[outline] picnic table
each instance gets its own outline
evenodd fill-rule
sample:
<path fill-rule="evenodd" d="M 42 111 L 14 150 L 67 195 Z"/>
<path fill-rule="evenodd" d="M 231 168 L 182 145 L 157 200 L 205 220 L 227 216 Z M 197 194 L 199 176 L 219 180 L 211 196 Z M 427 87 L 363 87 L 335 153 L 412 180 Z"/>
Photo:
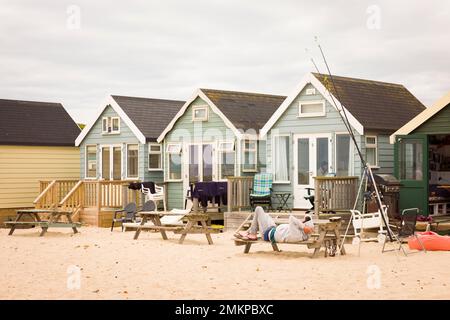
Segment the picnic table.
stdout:
<path fill-rule="evenodd" d="M 340 249 L 341 256 L 346 254 L 341 237 L 340 230 L 342 222 L 341 217 L 333 217 L 328 219 L 324 219 L 314 220 L 314 224 L 318 229 L 318 234 L 312 234 L 307 241 L 303 241 L 291 243 L 281 243 L 284 244 L 290 244 L 305 245 L 309 248 L 314 249 L 312 256 L 313 258 L 317 256 L 321 248 L 325 247 L 325 258 L 330 254 L 330 256 L 334 256 L 335 252 Z M 258 240 L 251 240 L 235 239 L 235 245 L 240 246 L 245 246 L 244 253 L 248 254 L 252 244 L 260 242 L 270 243 L 274 251 L 279 252 L 279 249 L 277 243 L 271 243 L 270 241 Z M 277 218 L 274 219 L 276 224 L 288 223 L 288 219 L 281 219 Z"/>
<path fill-rule="evenodd" d="M 144 229 L 159 231 L 164 240 L 168 239 L 166 231 L 171 231 L 177 234 L 181 234 L 179 241 L 181 245 L 188 234 L 205 234 L 209 244 L 212 245 L 213 241 L 211 237 L 211 233 L 216 233 L 220 230 L 213 229 L 206 224 L 209 218 L 208 214 L 198 213 L 191 213 L 187 215 L 160 211 L 150 211 L 152 212 L 143 211 L 139 213 L 141 221 L 137 228 L 134 237 L 135 241 L 139 236 L 141 231 Z M 183 215 L 187 222 L 186 224 L 162 224 L 160 218 L 164 216 L 175 216 Z M 154 224 L 152 225 L 145 224 L 150 221 Z"/>
<path fill-rule="evenodd" d="M 23 209 L 19 210 L 16 210 L 16 219 L 13 221 L 9 221 L 5 222 L 6 225 L 10 225 L 11 227 L 9 234 L 11 236 L 19 225 L 30 226 L 38 226 L 42 229 L 40 235 L 43 236 L 47 232 L 48 228 L 56 228 L 67 227 L 72 228 L 74 233 L 78 233 L 77 227 L 81 227 L 81 223 L 77 223 L 72 221 L 72 212 L 55 209 Z M 21 221 L 21 219 L 26 216 L 31 217 L 33 221 Z M 42 220 L 40 215 L 48 213 L 48 220 Z M 61 221 L 61 216 L 65 216 L 68 222 Z"/>

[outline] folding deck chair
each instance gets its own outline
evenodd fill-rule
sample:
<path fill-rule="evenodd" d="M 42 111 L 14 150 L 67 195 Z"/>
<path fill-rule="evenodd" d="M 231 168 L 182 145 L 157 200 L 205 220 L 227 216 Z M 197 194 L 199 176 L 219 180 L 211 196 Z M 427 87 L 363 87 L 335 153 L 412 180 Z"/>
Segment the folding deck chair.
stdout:
<path fill-rule="evenodd" d="M 273 210 L 272 205 L 272 183 L 273 181 L 272 174 L 268 173 L 261 173 L 254 176 L 253 188 L 250 188 L 250 201 L 251 211 L 253 211 L 257 205 L 267 206 L 268 210 Z"/>
<path fill-rule="evenodd" d="M 121 222 L 122 224 L 122 231 L 124 230 L 124 226 L 123 223 L 132 222 L 134 222 L 136 218 L 137 209 L 136 205 L 133 201 L 132 203 L 128 203 L 123 209 L 115 211 L 114 214 L 113 221 L 112 219 L 111 232 L 112 232 L 116 222 Z M 117 216 L 120 214 L 120 217 Z"/>

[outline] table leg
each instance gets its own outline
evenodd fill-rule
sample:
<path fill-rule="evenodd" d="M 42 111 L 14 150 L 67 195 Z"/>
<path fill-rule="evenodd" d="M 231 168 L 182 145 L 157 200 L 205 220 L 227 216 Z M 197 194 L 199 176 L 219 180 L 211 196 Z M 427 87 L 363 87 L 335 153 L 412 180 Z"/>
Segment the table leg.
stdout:
<path fill-rule="evenodd" d="M 155 226 L 162 226 L 159 216 L 154 216 L 153 218 L 153 222 Z M 160 232 L 162 236 L 162 237 L 164 240 L 168 240 L 167 234 L 166 234 L 165 230 L 161 229 L 160 228 Z"/>
<path fill-rule="evenodd" d="M 273 250 L 277 252 L 281 252 L 281 249 L 280 251 L 276 243 L 271 243 Z"/>
<path fill-rule="evenodd" d="M 184 242 L 184 238 L 185 239 L 188 232 L 192 227 L 193 226 L 193 222 L 190 220 L 189 220 L 186 225 L 179 240 L 179 244 L 181 244 Z"/>
<path fill-rule="evenodd" d="M 205 221 L 203 220 L 202 219 L 201 224 L 202 226 L 209 244 L 210 245 L 214 244 L 213 243 L 213 241 L 207 225 Z"/>
<path fill-rule="evenodd" d="M 142 216 L 142 218 L 140 224 L 137 228 L 134 236 L 134 240 L 137 240 L 140 234 L 141 230 L 141 226 L 142 226 L 147 222 L 147 218 L 146 216 Z"/>
<path fill-rule="evenodd" d="M 73 224 L 72 217 L 71 219 L 71 214 L 66 214 L 67 219 L 69 222 L 69 223 Z M 73 225 L 72 229 L 74 233 L 74 234 L 78 233 L 78 231 L 75 225 L 74 227 Z"/>
<path fill-rule="evenodd" d="M 341 247 L 341 252 L 340 250 L 341 255 L 345 255 L 346 253 L 343 241 L 341 238 L 340 231 L 340 225 L 337 225 L 335 229 L 334 228 L 334 233 L 336 237 L 336 240 L 337 248 L 339 248 Z M 341 245 L 341 243 L 342 244 L 342 248 Z"/>
<path fill-rule="evenodd" d="M 12 235 L 14 232 L 16 228 L 16 224 L 12 224 L 11 227 L 10 231 L 8 235 Z M 16 218 L 15 222 L 19 222 L 23 215 L 23 213 L 19 213 Z"/>
<path fill-rule="evenodd" d="M 319 237 L 317 243 L 318 243 L 315 249 L 314 250 L 313 254 L 313 258 L 316 257 L 319 252 L 321 247 L 323 246 L 325 237 L 326 235 L 326 230 L 322 227 L 320 228 Z"/>
<path fill-rule="evenodd" d="M 250 250 L 252 244 L 251 242 L 247 242 L 245 245 L 244 252 L 246 254 L 248 254 Z"/>

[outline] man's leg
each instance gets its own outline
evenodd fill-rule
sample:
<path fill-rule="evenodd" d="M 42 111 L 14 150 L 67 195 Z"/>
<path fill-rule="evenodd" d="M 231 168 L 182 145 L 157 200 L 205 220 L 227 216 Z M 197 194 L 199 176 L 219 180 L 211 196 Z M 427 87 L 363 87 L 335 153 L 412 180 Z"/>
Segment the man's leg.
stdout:
<path fill-rule="evenodd" d="M 256 207 L 254 215 L 253 220 L 249 229 L 249 233 L 253 234 L 257 234 L 257 231 L 260 231 L 262 235 L 263 234 L 265 230 L 266 230 L 272 227 L 276 226 L 276 225 L 271 216 L 267 213 L 260 207 Z"/>

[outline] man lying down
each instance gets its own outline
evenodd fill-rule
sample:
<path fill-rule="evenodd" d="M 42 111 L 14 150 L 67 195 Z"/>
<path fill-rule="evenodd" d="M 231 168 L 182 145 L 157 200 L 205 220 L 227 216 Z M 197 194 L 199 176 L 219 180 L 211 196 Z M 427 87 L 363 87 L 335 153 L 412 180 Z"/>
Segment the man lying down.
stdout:
<path fill-rule="evenodd" d="M 309 236 L 314 231 L 314 225 L 310 216 L 306 216 L 304 220 L 301 221 L 293 216 L 289 216 L 289 224 L 281 224 L 277 226 L 271 216 L 264 211 L 261 206 L 256 207 L 254 216 L 250 228 L 245 231 L 241 231 L 235 235 L 235 237 L 246 240 L 257 240 L 257 232 L 260 231 L 262 238 L 266 241 L 280 243 L 299 242 L 308 240 Z"/>

